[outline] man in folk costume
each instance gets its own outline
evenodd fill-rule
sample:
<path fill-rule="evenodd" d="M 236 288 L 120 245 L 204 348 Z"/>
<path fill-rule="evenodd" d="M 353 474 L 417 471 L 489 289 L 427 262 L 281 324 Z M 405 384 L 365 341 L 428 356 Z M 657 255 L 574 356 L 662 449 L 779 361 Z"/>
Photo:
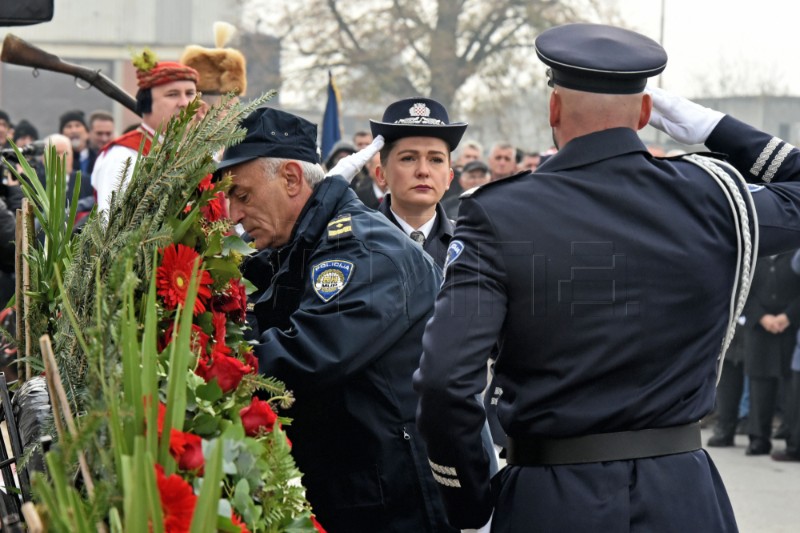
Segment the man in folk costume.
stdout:
<path fill-rule="evenodd" d="M 194 69 L 176 62 L 158 62 L 152 52 L 145 50 L 140 56 L 134 59 L 134 64 L 137 68 L 137 113 L 142 116 L 142 122 L 136 129 L 117 138 L 104 147 L 96 162 L 91 181 L 97 197 L 98 210 L 108 210 L 112 192 L 119 188 L 124 189 L 130 179 L 141 145 L 143 156 L 148 154 L 156 131 L 187 106 L 197 95 L 198 72 Z M 132 161 L 120 183 L 121 173 L 129 159 Z"/>

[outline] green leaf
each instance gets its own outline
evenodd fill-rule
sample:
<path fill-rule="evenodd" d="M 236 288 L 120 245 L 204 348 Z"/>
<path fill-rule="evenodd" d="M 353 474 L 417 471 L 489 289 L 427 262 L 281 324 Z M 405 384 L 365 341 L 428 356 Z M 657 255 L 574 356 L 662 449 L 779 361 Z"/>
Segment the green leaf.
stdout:
<path fill-rule="evenodd" d="M 191 427 L 194 433 L 202 437 L 206 437 L 214 435 L 219 426 L 219 422 L 216 416 L 205 413 L 201 413 L 192 420 Z"/>
<path fill-rule="evenodd" d="M 195 392 L 197 397 L 210 403 L 213 403 L 222 398 L 223 392 L 215 380 L 211 382 L 205 383 L 197 387 Z"/>
<path fill-rule="evenodd" d="M 210 453 L 206 460 L 202 487 L 195 508 L 190 530 L 191 533 L 212 533 L 216 530 L 217 518 L 217 507 L 216 502 L 220 499 L 222 474 L 222 459 L 223 439 L 218 439 L 210 444 L 212 448 Z"/>
<path fill-rule="evenodd" d="M 238 235 L 228 235 L 223 238 L 222 243 L 222 256 L 228 256 L 232 252 L 236 252 L 242 255 L 247 256 L 252 254 L 256 251 L 254 247 L 247 243 Z"/>

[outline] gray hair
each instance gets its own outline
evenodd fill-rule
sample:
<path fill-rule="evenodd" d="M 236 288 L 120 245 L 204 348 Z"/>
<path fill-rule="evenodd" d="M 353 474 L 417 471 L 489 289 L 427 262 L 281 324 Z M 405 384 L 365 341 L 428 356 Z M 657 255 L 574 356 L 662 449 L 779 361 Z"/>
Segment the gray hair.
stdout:
<path fill-rule="evenodd" d="M 300 165 L 305 179 L 308 185 L 313 189 L 325 178 L 325 172 L 320 164 L 303 161 L 299 160 L 282 158 L 259 158 L 262 162 L 264 172 L 269 176 L 275 176 L 281 164 L 289 161 L 293 161 Z"/>

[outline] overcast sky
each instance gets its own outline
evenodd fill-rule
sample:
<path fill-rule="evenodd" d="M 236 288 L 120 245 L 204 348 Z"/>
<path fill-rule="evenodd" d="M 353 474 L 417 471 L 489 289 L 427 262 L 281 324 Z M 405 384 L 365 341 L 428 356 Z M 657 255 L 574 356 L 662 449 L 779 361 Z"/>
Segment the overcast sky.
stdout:
<path fill-rule="evenodd" d="M 747 80 L 760 87 L 765 80 L 771 83 L 783 94 L 800 96 L 800 62 L 798 58 L 800 47 L 800 3 L 790 0 L 665 0 L 664 45 L 670 59 L 662 81 L 664 88 L 689 96 L 699 95 L 710 78 L 724 76 L 736 80 Z M 655 40 L 659 41 L 661 8 L 662 0 L 617 0 L 621 14 L 628 23 Z"/>

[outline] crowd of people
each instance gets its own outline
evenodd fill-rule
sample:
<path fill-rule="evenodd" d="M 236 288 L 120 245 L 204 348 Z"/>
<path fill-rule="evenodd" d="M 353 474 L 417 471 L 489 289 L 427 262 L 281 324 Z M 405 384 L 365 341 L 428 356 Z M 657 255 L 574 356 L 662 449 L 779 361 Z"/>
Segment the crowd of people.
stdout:
<path fill-rule="evenodd" d="M 467 123 L 452 120 L 444 106 L 431 98 L 411 97 L 390 103 L 382 116 L 319 159 L 316 125 L 280 109 L 260 108 L 243 121 L 246 138 L 220 155 L 217 175 L 231 174 L 228 214 L 259 250 L 242 268 L 256 287 L 249 310 L 259 371 L 284 381 L 297 396 L 288 433 L 316 516 L 329 531 L 529 531 L 533 523 L 541 531 L 736 531 L 736 520 L 722 480 L 700 442 L 699 421 L 717 406 L 717 432 L 709 445 L 731 445 L 744 374 L 750 381 L 749 455 L 770 453 L 773 414 L 785 414 L 787 447 L 772 458 L 800 462 L 800 354 L 794 347 L 800 316 L 800 260 L 793 252 L 800 247 L 800 152 L 791 145 L 721 113 L 658 90 L 645 90 L 647 80 L 666 68 L 666 52 L 656 42 L 636 33 L 605 25 L 575 24 L 548 29 L 536 41 L 537 56 L 546 64 L 552 89 L 549 112 L 556 147 L 528 152 L 502 140 L 488 149 L 469 139 Z M 125 187 L 119 171 L 154 142 L 154 132 L 196 96 L 204 74 L 184 63 L 161 62 L 139 72 L 137 102 L 143 123 L 115 139 L 109 114 L 65 112 L 49 142 L 71 157 L 71 185 L 105 211 L 113 192 Z M 703 144 L 730 159 L 655 157 L 636 135 L 648 122 L 686 145 Z M 37 135 L 0 112 L 0 136 Z M 18 200 L 8 192 L 4 215 Z M 498 472 L 498 452 L 508 464 Z M 754 256 L 761 256 L 751 281 Z"/>

